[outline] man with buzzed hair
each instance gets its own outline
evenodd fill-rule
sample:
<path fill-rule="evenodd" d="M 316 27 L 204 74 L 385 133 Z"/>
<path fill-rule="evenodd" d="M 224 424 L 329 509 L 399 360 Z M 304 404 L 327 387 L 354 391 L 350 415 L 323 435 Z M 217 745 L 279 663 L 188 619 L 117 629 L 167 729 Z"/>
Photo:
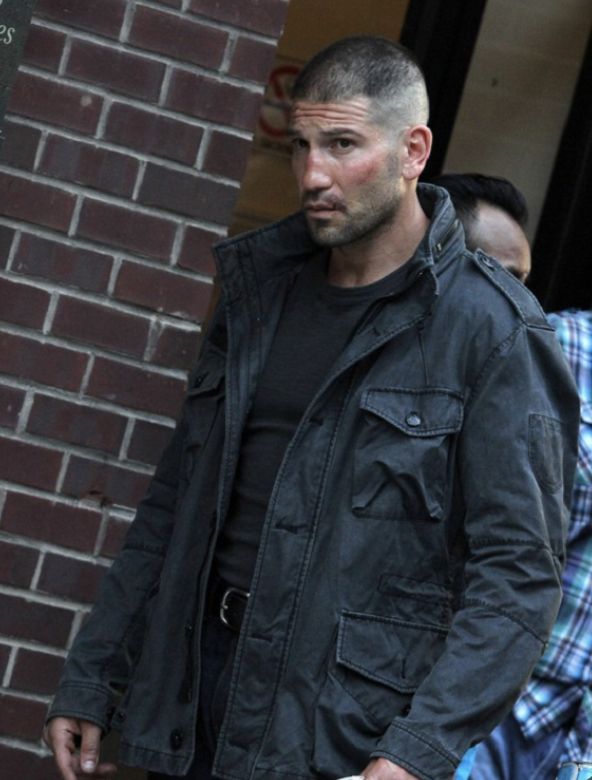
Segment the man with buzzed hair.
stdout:
<path fill-rule="evenodd" d="M 559 602 L 565 519 L 576 453 L 578 398 L 552 331 L 532 296 L 485 255 L 469 252 L 449 199 L 441 188 L 417 185 L 431 149 L 424 78 L 412 56 L 398 44 L 380 38 L 358 37 L 336 42 L 308 62 L 295 84 L 291 123 L 293 166 L 303 211 L 267 228 L 227 240 L 216 247 L 221 297 L 190 384 L 181 419 L 92 613 L 73 646 L 45 731 L 64 779 L 107 776 L 115 768 L 99 762 L 99 734 L 113 724 L 121 731 L 121 761 L 149 769 L 151 779 L 301 780 L 362 775 L 367 780 L 448 780 L 465 750 L 503 719 L 542 650 Z"/>
<path fill-rule="evenodd" d="M 523 283 L 527 281 L 531 268 L 531 254 L 529 242 L 524 230 L 528 221 L 528 209 L 524 196 L 510 181 L 502 177 L 476 173 L 450 173 L 441 175 L 431 180 L 432 184 L 446 188 L 465 231 L 466 246 L 472 251 L 479 249 L 494 257 L 517 278 Z"/>

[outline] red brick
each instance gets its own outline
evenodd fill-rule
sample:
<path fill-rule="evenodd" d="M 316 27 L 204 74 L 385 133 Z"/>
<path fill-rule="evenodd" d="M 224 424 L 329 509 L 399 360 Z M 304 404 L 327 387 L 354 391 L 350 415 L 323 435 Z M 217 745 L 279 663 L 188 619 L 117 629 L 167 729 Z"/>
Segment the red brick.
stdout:
<path fill-rule="evenodd" d="M 44 723 L 47 706 L 43 703 L 31 700 L 21 699 L 16 696 L 0 695 L 0 735 L 26 740 L 38 741 Z"/>
<path fill-rule="evenodd" d="M 267 83 L 268 77 L 274 63 L 277 46 L 248 38 L 240 37 L 236 45 L 232 58 L 229 70 L 230 75 L 243 79 L 247 79 L 260 84 Z"/>
<path fill-rule="evenodd" d="M 102 505 L 115 504 L 134 508 L 146 493 L 149 481 L 149 476 L 118 466 L 91 460 L 74 455 L 70 460 L 62 490 L 66 494 L 80 499 L 84 498 L 96 501 Z"/>
<path fill-rule="evenodd" d="M 139 168 L 138 159 L 94 145 L 58 136 L 50 136 L 47 141 L 38 172 L 47 176 L 80 184 L 116 195 L 127 197 L 132 195 Z"/>
<path fill-rule="evenodd" d="M 211 135 L 203 167 L 204 171 L 240 181 L 244 175 L 251 146 L 251 141 L 239 137 L 218 131 L 214 131 Z"/>
<path fill-rule="evenodd" d="M 6 333 L 0 333 L 0 372 L 9 374 L 17 377 L 68 390 L 77 390 L 80 386 L 88 360 L 88 356 L 79 352 L 36 341 L 31 339 Z"/>
<path fill-rule="evenodd" d="M 278 38 L 283 28 L 288 5 L 284 0 L 257 0 L 257 2 L 228 2 L 228 0 L 191 0 L 189 10 L 193 13 L 209 18 L 218 20 L 234 26 L 255 31 Z"/>
<path fill-rule="evenodd" d="M 59 301 L 52 328 L 52 333 L 62 337 L 102 347 L 109 350 L 141 358 L 145 349 L 150 325 L 148 319 L 121 312 L 106 306 L 102 306 L 73 298 L 62 296 Z"/>
<path fill-rule="evenodd" d="M 0 267 L 5 267 L 8 259 L 14 238 L 15 229 L 0 225 Z"/>
<path fill-rule="evenodd" d="M 212 221 L 225 225 L 229 222 L 238 194 L 238 189 L 225 184 L 218 183 L 194 174 L 180 172 L 155 165 L 148 164 L 138 198 L 139 203 L 149 206 L 153 206 L 189 216 Z"/>
<path fill-rule="evenodd" d="M 168 260 L 172 249 L 176 231 L 176 226 L 174 222 L 155 216 L 138 212 L 134 210 L 90 199 L 86 199 L 82 207 L 78 230 L 80 236 L 132 251 L 145 256 L 164 260 Z"/>
<path fill-rule="evenodd" d="M 2 594 L 0 594 L 0 634 L 41 642 L 56 647 L 64 647 L 68 639 L 74 615 L 73 611 Z"/>
<path fill-rule="evenodd" d="M 41 134 L 40 130 L 9 121 L 7 121 L 4 128 L 5 132 L 5 140 L 0 150 L 0 162 L 13 167 L 32 171 L 35 162 L 37 150 Z"/>
<path fill-rule="evenodd" d="M 0 679 L 4 679 L 4 676 L 10 655 L 10 647 L 4 644 L 0 644 Z"/>
<path fill-rule="evenodd" d="M 43 395 L 36 395 L 30 414 L 27 429 L 31 433 L 45 438 L 58 440 L 115 454 L 119 450 L 127 422 L 126 418 L 109 412 Z"/>
<path fill-rule="evenodd" d="M 44 561 L 37 590 L 81 602 L 93 602 L 96 598 L 98 588 L 103 577 L 107 570 L 106 566 L 65 557 L 55 554 L 47 554 Z"/>
<path fill-rule="evenodd" d="M 77 28 L 114 38 L 118 38 L 127 5 L 126 0 L 85 0 L 81 2 L 77 0 L 38 0 L 35 9 L 35 15 L 39 16 Z"/>
<path fill-rule="evenodd" d="M 0 279 L 0 298 L 2 305 L 0 312 L 0 319 L 7 322 L 33 328 L 40 328 L 44 322 L 51 296 L 45 291 L 22 283 L 9 281 L 8 279 Z"/>
<path fill-rule="evenodd" d="M 160 333 L 152 356 L 151 361 L 157 364 L 173 368 L 189 371 L 195 364 L 199 350 L 201 334 L 196 331 L 189 331 L 171 326 L 164 326 Z"/>
<path fill-rule="evenodd" d="M 4 427 L 13 428 L 16 426 L 25 395 L 23 391 L 13 388 L 5 386 L 0 386 L 0 426 Z"/>
<path fill-rule="evenodd" d="M 129 39 L 130 44 L 144 49 L 167 55 L 176 59 L 208 68 L 217 69 L 221 65 L 228 40 L 228 33 L 221 30 L 192 21 L 188 18 L 184 18 L 148 7 L 137 6 Z"/>
<path fill-rule="evenodd" d="M 0 541 L 0 583 L 15 587 L 26 588 L 30 585 L 33 577 L 39 556 L 38 552 L 32 549 L 4 541 Z"/>
<path fill-rule="evenodd" d="M 212 286 L 200 281 L 192 279 L 169 270 L 147 267 L 134 263 L 124 262 L 119 274 L 114 294 L 118 298 L 160 312 L 201 321 L 206 314 L 212 290 Z"/>
<path fill-rule="evenodd" d="M 178 266 L 213 276 L 216 274 L 216 267 L 213 254 L 211 248 L 214 243 L 221 240 L 222 237 L 218 234 L 196 227 L 188 226 L 185 233 L 180 254 L 178 261 Z"/>
<path fill-rule="evenodd" d="M 178 379 L 140 368 L 134 367 L 103 358 L 97 358 L 93 367 L 87 391 L 88 395 L 108 400 L 119 405 L 156 413 L 175 418 L 179 412 L 185 389 L 185 383 Z"/>
<path fill-rule="evenodd" d="M 105 536 L 101 550 L 101 555 L 111 558 L 116 558 L 122 547 L 128 530 L 130 526 L 130 522 L 117 518 L 109 518 L 109 520 Z"/>
<path fill-rule="evenodd" d="M 116 92 L 125 94 L 133 97 L 155 102 L 158 98 L 166 66 L 161 63 L 109 47 L 79 40 L 73 42 L 66 70 L 68 76 L 105 87 Z"/>
<path fill-rule="evenodd" d="M 9 101 L 9 112 L 88 134 L 95 134 L 104 99 L 83 89 L 35 75 L 21 72 L 17 73 Z"/>
<path fill-rule="evenodd" d="M 93 552 L 101 520 L 101 513 L 95 510 L 71 506 L 58 502 L 9 491 L 6 497 L 0 527 L 6 532 L 85 552 Z"/>
<path fill-rule="evenodd" d="M 55 487 L 62 460 L 62 453 L 57 451 L 23 442 L 0 437 L 0 478 L 19 484 L 28 485 L 42 489 L 51 490 Z"/>
<path fill-rule="evenodd" d="M 23 53 L 23 63 L 52 71 L 57 71 L 60 63 L 66 38 L 65 34 L 48 28 L 38 24 L 32 23 L 29 29 Z"/>
<path fill-rule="evenodd" d="M 254 130 L 259 114 L 261 95 L 242 88 L 207 77 L 180 70 L 173 72 L 166 100 L 166 107 L 190 115 L 248 130 Z"/>
<path fill-rule="evenodd" d="M 59 780 L 59 774 L 51 757 L 41 757 L 35 753 L 3 745 L 0 745 L 0 763 L 6 778 L 19 778 L 23 780 Z"/>
<path fill-rule="evenodd" d="M 10 682 L 11 688 L 33 693 L 49 695 L 55 693 L 64 665 L 64 658 L 57 655 L 20 648 L 17 655 Z"/>
<path fill-rule="evenodd" d="M 20 219 L 60 231 L 67 232 L 75 205 L 75 196 L 47 185 L 32 181 L 25 178 L 15 177 L 5 173 L 0 173 L 0 200 L 4 216 Z"/>
<path fill-rule="evenodd" d="M 203 135 L 203 129 L 187 123 L 121 103 L 114 103 L 110 111 L 105 132 L 105 140 L 142 152 L 192 165 L 195 161 Z"/>
<path fill-rule="evenodd" d="M 113 263 L 112 256 L 46 239 L 30 234 L 22 234 L 11 270 L 31 277 L 37 277 L 50 280 L 64 285 L 94 292 L 104 292 L 107 288 Z"/>
<path fill-rule="evenodd" d="M 165 447 L 171 439 L 173 429 L 169 427 L 141 420 L 137 420 L 133 431 L 128 452 L 128 459 L 137 461 L 152 465 L 156 465 Z"/>

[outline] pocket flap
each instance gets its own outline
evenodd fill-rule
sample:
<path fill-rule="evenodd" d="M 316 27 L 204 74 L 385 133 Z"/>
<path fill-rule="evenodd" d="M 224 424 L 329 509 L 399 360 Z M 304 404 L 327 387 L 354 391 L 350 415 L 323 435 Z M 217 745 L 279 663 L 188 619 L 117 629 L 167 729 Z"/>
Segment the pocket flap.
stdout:
<path fill-rule="evenodd" d="M 206 395 L 218 389 L 221 384 L 224 377 L 224 364 L 216 365 L 197 373 L 186 395 L 190 398 Z"/>
<path fill-rule="evenodd" d="M 457 432 L 461 429 L 463 417 L 463 400 L 461 395 L 453 391 L 441 388 L 422 388 L 418 389 L 392 387 L 388 388 L 370 388 L 362 394 L 361 407 L 391 424 L 404 433 L 411 436 L 426 437 L 441 434 L 448 434 Z"/>
<path fill-rule="evenodd" d="M 337 647 L 337 663 L 350 669 L 365 677 L 402 692 L 413 692 L 425 677 L 441 653 L 448 630 L 445 626 L 441 627 L 374 615 L 347 612 L 342 614 L 339 627 Z"/>

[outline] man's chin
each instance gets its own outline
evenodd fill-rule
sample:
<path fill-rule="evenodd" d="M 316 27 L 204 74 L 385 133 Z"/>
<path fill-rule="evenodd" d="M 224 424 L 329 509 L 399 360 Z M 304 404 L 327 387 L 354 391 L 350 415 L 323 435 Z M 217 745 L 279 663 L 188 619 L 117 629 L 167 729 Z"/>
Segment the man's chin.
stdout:
<path fill-rule="evenodd" d="M 323 223 L 319 220 L 313 220 L 306 218 L 310 233 L 315 242 L 321 246 L 328 247 L 333 247 L 338 246 L 344 243 L 340 234 L 341 232 L 326 223 Z"/>

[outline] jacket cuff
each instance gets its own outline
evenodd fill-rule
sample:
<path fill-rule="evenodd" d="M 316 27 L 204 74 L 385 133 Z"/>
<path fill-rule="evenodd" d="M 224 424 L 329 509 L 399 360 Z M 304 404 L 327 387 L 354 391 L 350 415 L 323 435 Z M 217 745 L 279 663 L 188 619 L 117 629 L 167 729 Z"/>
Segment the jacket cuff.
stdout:
<path fill-rule="evenodd" d="M 109 731 L 112 718 L 115 712 L 115 698 L 113 693 L 104 687 L 85 684 L 68 683 L 61 686 L 49 706 L 46 721 L 56 717 L 65 717 L 84 720 L 98 725 L 105 734 Z"/>
<path fill-rule="evenodd" d="M 372 758 L 383 757 L 407 770 L 421 780 L 448 780 L 452 777 L 459 762 L 458 758 L 444 749 L 441 745 L 421 734 L 414 732 L 404 723 L 396 719 L 391 725 L 377 745 L 376 749 L 372 753 Z"/>

